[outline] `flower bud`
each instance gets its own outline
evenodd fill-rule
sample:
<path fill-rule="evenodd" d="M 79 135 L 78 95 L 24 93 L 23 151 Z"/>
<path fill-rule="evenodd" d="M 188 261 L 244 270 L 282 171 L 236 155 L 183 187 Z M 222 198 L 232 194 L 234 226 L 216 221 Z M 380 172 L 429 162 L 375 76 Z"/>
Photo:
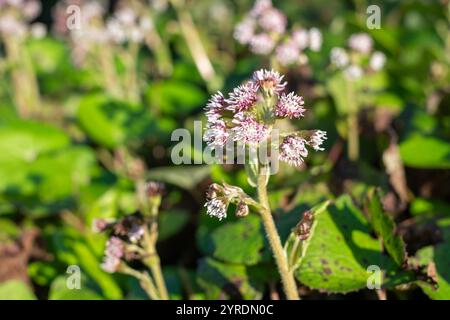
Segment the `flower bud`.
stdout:
<path fill-rule="evenodd" d="M 165 191 L 165 186 L 163 183 L 151 181 L 146 184 L 146 192 L 147 196 L 151 198 L 153 197 L 162 196 Z"/>
<path fill-rule="evenodd" d="M 293 230 L 295 234 L 299 237 L 300 240 L 305 240 L 309 237 L 311 230 L 313 222 L 313 216 L 312 212 L 309 210 L 303 213 L 303 215 L 302 219 Z"/>
<path fill-rule="evenodd" d="M 249 206 L 242 201 L 237 205 L 236 211 L 235 213 L 237 217 L 244 217 L 248 215 L 249 213 Z"/>

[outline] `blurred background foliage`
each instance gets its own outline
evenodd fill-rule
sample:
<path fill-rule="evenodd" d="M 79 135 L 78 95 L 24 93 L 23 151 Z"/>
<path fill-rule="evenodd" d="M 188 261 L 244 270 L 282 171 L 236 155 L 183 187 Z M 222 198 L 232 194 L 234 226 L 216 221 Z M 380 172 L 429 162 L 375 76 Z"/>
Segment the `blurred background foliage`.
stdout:
<path fill-rule="evenodd" d="M 174 129 L 187 128 L 194 135 L 194 120 L 204 120 L 203 109 L 211 93 L 219 89 L 227 92 L 260 68 L 271 65 L 267 57 L 255 55 L 232 39 L 234 27 L 252 7 L 253 1 L 156 1 L 145 2 L 159 41 L 136 48 L 99 46 L 81 65 L 74 57 L 76 47 L 71 39 L 55 30 L 55 9 L 69 2 L 42 1 L 42 12 L 31 21 L 43 22 L 48 30 L 43 37 L 11 37 L 17 41 L 20 54 L 11 59 L 5 40 L 0 46 L 0 298 L 43 299 L 146 299 L 136 280 L 124 276 L 107 274 L 100 267 L 106 237 L 90 230 L 95 218 L 115 218 L 134 213 L 137 209 L 133 178 L 138 175 L 167 184 L 160 217 L 159 250 L 171 298 L 210 299 L 244 299 L 277 298 L 279 280 L 259 220 L 253 214 L 245 219 L 230 217 L 220 223 L 205 215 L 203 207 L 205 187 L 212 181 L 222 181 L 239 186 L 254 195 L 241 166 L 174 165 L 171 160 L 171 134 Z M 309 112 L 298 124 L 300 128 L 320 128 L 327 131 L 326 151 L 310 156 L 305 168 L 297 169 L 282 165 L 278 174 L 271 179 L 268 191 L 280 233 L 285 240 L 304 212 L 325 200 L 336 200 L 322 211 L 303 263 L 296 274 L 304 298 L 336 299 L 355 298 L 377 299 L 375 292 L 366 288 L 367 264 L 381 265 L 386 274 L 385 287 L 389 299 L 450 299 L 450 60 L 449 1 L 344 1 L 306 0 L 302 1 L 276 1 L 275 6 L 287 15 L 290 24 L 321 29 L 323 36 L 322 50 L 309 53 L 309 65 L 282 69 L 291 89 L 304 96 Z M 361 95 L 349 97 L 360 104 L 360 158 L 350 162 L 346 154 L 346 125 L 344 119 L 349 101 L 341 96 L 343 83 L 329 72 L 329 53 L 332 47 L 344 45 L 348 36 L 356 32 L 368 32 L 373 38 L 377 49 L 385 53 L 388 62 L 379 76 L 361 79 Z M 68 290 L 65 284 L 68 265 L 79 265 L 83 274 L 81 290 Z M 381 6 L 381 29 L 368 30 L 366 9 L 371 3 Z M 372 185 L 381 189 L 382 210 L 373 203 Z M 415 270 L 403 268 L 405 245 L 409 264 L 416 263 Z M 438 282 L 438 289 L 424 281 L 426 275 Z M 111 12 L 117 2 L 103 2 Z M 36 79 L 37 97 L 29 90 Z M 195 160 L 201 151 L 193 149 L 190 156 Z M 390 247 L 391 241 L 400 241 L 402 245 Z M 374 218 L 382 221 L 378 230 Z"/>

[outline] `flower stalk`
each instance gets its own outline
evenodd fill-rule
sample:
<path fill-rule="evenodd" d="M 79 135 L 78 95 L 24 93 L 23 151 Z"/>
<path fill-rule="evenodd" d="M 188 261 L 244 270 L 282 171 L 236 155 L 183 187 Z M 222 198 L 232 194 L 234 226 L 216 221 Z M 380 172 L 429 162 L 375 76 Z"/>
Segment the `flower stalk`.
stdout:
<path fill-rule="evenodd" d="M 293 274 L 289 267 L 286 253 L 282 245 L 270 208 L 268 200 L 266 183 L 267 179 L 264 174 L 260 174 L 258 178 L 258 183 L 257 188 L 259 201 L 261 205 L 260 214 L 273 255 L 279 272 L 287 299 L 292 300 L 298 300 L 300 299 Z"/>

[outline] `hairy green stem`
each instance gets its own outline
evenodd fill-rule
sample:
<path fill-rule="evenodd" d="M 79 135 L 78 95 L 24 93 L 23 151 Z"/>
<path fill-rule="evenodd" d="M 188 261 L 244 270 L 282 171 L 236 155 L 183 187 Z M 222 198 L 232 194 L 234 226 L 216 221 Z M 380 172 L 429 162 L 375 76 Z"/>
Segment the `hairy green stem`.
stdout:
<path fill-rule="evenodd" d="M 141 286 L 143 289 L 152 300 L 159 300 L 161 299 L 153 282 L 149 275 L 146 273 L 140 272 L 131 268 L 127 265 L 124 262 L 120 267 L 119 272 L 135 277 L 139 282 Z"/>
<path fill-rule="evenodd" d="M 264 174 L 260 174 L 258 178 L 257 190 L 259 200 L 262 206 L 260 213 L 267 236 L 270 244 L 275 261 L 279 271 L 286 296 L 290 300 L 298 300 L 300 299 L 293 274 L 289 269 L 288 261 L 275 225 L 268 201 L 266 185 L 266 178 Z"/>
<path fill-rule="evenodd" d="M 149 268 L 151 272 L 157 288 L 159 295 L 162 300 L 169 300 L 169 296 L 168 291 L 166 287 L 163 275 L 161 266 L 160 259 L 156 250 L 156 245 L 157 235 L 158 235 L 156 222 L 151 222 L 149 229 L 144 235 L 144 248 L 148 256 L 147 258 L 143 260 L 144 264 Z"/>

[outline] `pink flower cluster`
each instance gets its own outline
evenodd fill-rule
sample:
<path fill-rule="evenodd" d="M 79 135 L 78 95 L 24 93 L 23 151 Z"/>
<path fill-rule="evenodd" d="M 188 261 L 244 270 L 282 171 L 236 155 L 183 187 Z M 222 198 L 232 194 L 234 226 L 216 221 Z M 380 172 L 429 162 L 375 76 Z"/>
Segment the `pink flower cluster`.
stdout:
<path fill-rule="evenodd" d="M 207 118 L 207 126 L 203 137 L 207 144 L 213 147 L 223 147 L 229 142 L 235 142 L 251 146 L 255 146 L 264 141 L 270 134 L 276 120 L 284 118 L 291 119 L 298 119 L 304 116 L 305 110 L 303 97 L 297 95 L 293 92 L 286 94 L 285 89 L 287 83 L 283 80 L 284 76 L 275 71 L 262 69 L 255 72 L 251 80 L 236 88 L 226 97 L 220 92 L 213 95 L 206 106 L 205 111 Z M 320 146 L 326 138 L 326 132 L 318 130 L 314 131 L 304 131 L 286 137 L 279 146 L 280 153 L 279 159 L 292 165 L 299 166 L 308 154 L 307 145 L 317 151 L 324 150 Z"/>
<path fill-rule="evenodd" d="M 147 34 L 149 34 L 154 28 L 153 19 L 144 11 L 140 12 L 131 2 L 123 1 L 117 2 L 114 12 L 107 16 L 108 10 L 101 2 L 90 0 L 63 0 L 56 5 L 54 12 L 54 28 L 57 33 L 69 35 L 72 41 L 74 60 L 80 64 L 91 49 L 107 44 L 116 45 L 123 45 L 127 43 L 143 43 Z M 75 5 L 79 7 L 81 12 L 80 19 L 78 23 L 73 19 L 68 19 L 69 17 L 67 10 L 71 5 Z"/>
<path fill-rule="evenodd" d="M 322 43 L 322 33 L 316 28 L 307 29 L 299 28 L 292 29 L 291 35 L 287 31 L 287 19 L 285 15 L 273 6 L 271 0 L 257 0 L 249 13 L 244 18 L 241 22 L 236 25 L 234 32 L 234 38 L 241 44 L 249 45 L 251 51 L 256 54 L 265 55 L 273 54 L 279 63 L 284 66 L 295 64 L 304 64 L 309 60 L 305 54 L 303 50 L 320 51 Z"/>
<path fill-rule="evenodd" d="M 330 57 L 331 63 L 338 69 L 342 70 L 347 78 L 351 80 L 359 79 L 366 73 L 379 71 L 383 68 L 386 61 L 386 56 L 381 51 L 373 51 L 373 39 L 367 33 L 357 33 L 350 36 L 347 43 L 348 48 L 335 47 L 331 49 Z"/>
<path fill-rule="evenodd" d="M 106 245 L 104 259 L 101 265 L 102 269 L 107 272 L 112 273 L 116 272 L 120 266 L 121 260 L 125 253 L 125 246 L 123 242 L 120 238 L 113 236 L 108 241 Z"/>
<path fill-rule="evenodd" d="M 45 36 L 46 32 L 45 25 L 38 23 L 28 24 L 32 21 L 41 13 L 41 2 L 37 0 L 0 0 L 0 36 L 7 37 L 23 38 L 28 35 L 38 38 Z"/>

